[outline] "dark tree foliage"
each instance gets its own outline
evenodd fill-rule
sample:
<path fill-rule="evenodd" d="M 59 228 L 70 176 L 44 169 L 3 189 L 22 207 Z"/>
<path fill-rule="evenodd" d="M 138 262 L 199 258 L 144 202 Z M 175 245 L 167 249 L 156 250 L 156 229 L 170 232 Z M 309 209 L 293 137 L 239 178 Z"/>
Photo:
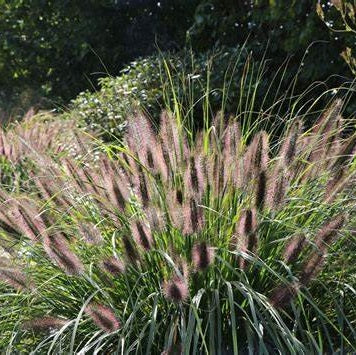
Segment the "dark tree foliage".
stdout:
<path fill-rule="evenodd" d="M 89 87 L 91 82 L 96 83 L 99 76 L 118 74 L 123 65 L 137 57 L 150 54 L 158 48 L 166 50 L 182 47 L 185 42 L 186 31 L 192 24 L 194 11 L 197 1 L 191 0 L 156 1 L 82 0 L 0 0 L 0 94 L 9 94 L 33 89 L 41 95 L 68 100 L 80 91 Z"/>
<path fill-rule="evenodd" d="M 355 49 L 355 41 L 352 35 L 332 33 L 316 14 L 316 0 L 160 0 L 10 0 L 0 0 L 0 107 L 4 108 L 4 101 L 18 101 L 21 107 L 45 97 L 65 103 L 79 92 L 88 88 L 97 88 L 97 82 L 100 77 L 119 74 L 120 70 L 135 58 L 151 55 L 159 49 L 163 51 L 174 51 L 183 48 L 188 43 L 196 52 L 203 52 L 219 46 L 237 47 L 246 41 L 256 60 L 262 58 L 267 48 L 267 56 L 270 60 L 269 68 L 271 79 L 286 58 L 290 61 L 286 75 L 287 82 L 295 75 L 303 62 L 297 89 L 304 90 L 312 81 L 328 79 L 330 75 L 335 74 L 326 85 L 336 85 L 352 76 L 340 54 L 347 47 Z M 323 0 L 319 1 L 332 26 L 341 20 L 331 1 Z M 304 58 L 305 50 L 313 43 Z"/>
<path fill-rule="evenodd" d="M 355 48 L 355 40 L 350 36 L 329 32 L 325 25 L 319 18 L 316 12 L 316 0 L 308 0 L 289 1 L 281 0 L 256 0 L 252 1 L 236 0 L 212 0 L 201 2 L 196 11 L 195 18 L 195 23 L 191 30 L 191 35 L 194 47 L 200 50 L 204 50 L 217 43 L 231 46 L 244 41 L 248 38 L 248 46 L 261 56 L 268 45 L 268 55 L 273 61 L 275 69 L 279 67 L 282 61 L 289 57 L 291 66 L 290 75 L 294 75 L 301 62 L 307 48 L 313 43 L 303 61 L 302 80 L 310 82 L 314 80 L 325 80 L 330 74 L 350 74 L 347 70 L 345 64 L 339 54 L 348 45 Z M 334 21 L 329 22 L 332 27 L 338 19 L 336 10 L 329 1 L 322 1 L 322 5 L 325 11 L 331 14 Z"/>

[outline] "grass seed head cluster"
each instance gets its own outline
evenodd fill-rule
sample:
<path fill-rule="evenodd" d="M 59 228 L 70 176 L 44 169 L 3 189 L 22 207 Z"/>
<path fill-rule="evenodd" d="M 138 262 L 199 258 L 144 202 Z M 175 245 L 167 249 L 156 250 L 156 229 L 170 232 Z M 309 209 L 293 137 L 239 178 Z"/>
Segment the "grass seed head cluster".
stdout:
<path fill-rule="evenodd" d="M 227 118 L 220 112 L 206 128 L 191 132 L 170 112 L 162 112 L 159 128 L 153 127 L 146 116 L 138 111 L 129 118 L 124 148 L 113 145 L 102 146 L 89 165 L 92 145 L 79 138 L 78 145 L 85 156 L 81 160 L 68 155 L 49 156 L 39 149 L 32 157 L 35 162 L 30 175 L 31 194 L 0 192 L 2 207 L 0 214 L 2 257 L 0 267 L 0 280 L 18 292 L 5 296 L 7 308 L 0 316 L 2 346 L 15 346 L 5 342 L 15 328 L 23 339 L 30 339 L 38 350 L 90 351 L 98 347 L 107 351 L 127 350 L 156 351 L 178 347 L 190 352 L 193 348 L 209 352 L 249 348 L 315 350 L 315 343 L 306 335 L 305 326 L 315 336 L 322 327 L 302 320 L 293 330 L 293 312 L 318 314 L 318 307 L 308 295 L 311 282 L 319 275 L 328 260 L 328 254 L 346 237 L 350 219 L 348 211 L 353 202 L 349 197 L 355 174 L 355 135 L 345 134 L 346 121 L 341 116 L 343 101 L 335 100 L 311 129 L 304 128 L 301 118 L 292 120 L 278 144 L 272 143 L 272 136 L 265 131 L 247 132 L 234 117 Z M 352 347 L 352 336 L 343 335 L 345 344 Z M 330 319 L 332 332 L 338 333 Z"/>

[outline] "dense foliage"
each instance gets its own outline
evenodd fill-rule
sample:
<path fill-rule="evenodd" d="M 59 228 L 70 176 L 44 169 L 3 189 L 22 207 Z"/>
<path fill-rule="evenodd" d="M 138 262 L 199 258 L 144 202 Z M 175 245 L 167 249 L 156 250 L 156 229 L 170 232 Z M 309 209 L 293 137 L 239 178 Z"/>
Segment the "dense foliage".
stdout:
<path fill-rule="evenodd" d="M 42 107 L 65 102 L 92 85 L 96 89 L 98 78 L 110 75 L 118 75 L 123 67 L 136 58 L 154 53 L 158 47 L 162 50 L 179 50 L 183 48 L 187 39 L 197 53 L 202 53 L 222 45 L 230 47 L 241 46 L 248 38 L 248 47 L 259 60 L 267 48 L 267 57 L 271 59 L 270 73 L 276 71 L 288 56 L 290 64 L 285 76 L 290 79 L 297 73 L 301 62 L 304 66 L 298 86 L 301 92 L 314 80 L 324 80 L 332 74 L 349 75 L 349 71 L 339 54 L 347 48 L 352 51 L 355 47 L 353 36 L 349 34 L 329 31 L 316 14 L 316 4 L 315 0 L 299 1 L 208 1 L 204 0 L 188 1 L 124 1 L 104 0 L 84 2 L 80 1 L 1 0 L 0 7 L 0 105 L 3 110 L 14 106 L 24 110 L 31 104 L 39 103 Z M 342 21 L 331 2 L 321 1 L 321 6 L 329 28 L 337 27 Z M 334 76 L 332 85 L 342 82 L 343 78 Z M 312 43 L 307 55 L 302 59 L 306 49 Z"/>
<path fill-rule="evenodd" d="M 9 100 L 18 101 L 18 105 L 36 103 L 42 95 L 48 98 L 69 100 L 78 92 L 87 88 L 92 80 L 95 86 L 98 77 L 110 74 L 118 74 L 123 65 L 140 55 L 147 55 L 156 50 L 157 46 L 164 50 L 180 47 L 185 43 L 185 32 L 191 24 L 195 1 L 184 1 L 176 0 L 160 3 L 156 1 L 116 1 L 112 0 L 68 1 L 16 0 L 12 1 L 0 0 L 0 98 L 3 107 Z"/>
<path fill-rule="evenodd" d="M 268 57 L 272 58 L 273 66 L 277 69 L 286 58 L 290 57 L 291 68 L 290 75 L 294 75 L 298 69 L 305 51 L 313 43 L 303 61 L 304 67 L 301 73 L 304 87 L 314 80 L 324 80 L 331 74 L 345 74 L 345 68 L 339 54 L 347 45 L 355 49 L 354 37 L 346 34 L 329 32 L 316 13 L 317 2 L 313 0 L 293 1 L 273 0 L 275 1 L 259 0 L 254 1 L 215 0 L 211 1 L 202 1 L 196 12 L 194 25 L 190 31 L 194 44 L 194 48 L 202 50 L 209 48 L 217 43 L 231 46 L 244 41 L 248 38 L 248 45 L 256 52 L 264 52 L 268 43 Z M 340 19 L 331 1 L 321 1 L 320 6 L 328 17 L 328 25 L 331 29 L 338 26 Z"/>
<path fill-rule="evenodd" d="M 213 112 L 223 109 L 227 112 L 235 112 L 238 106 L 239 99 L 247 98 L 248 90 L 255 90 L 251 85 L 243 85 L 242 81 L 248 82 L 256 78 L 258 69 L 252 70 L 246 70 L 247 50 L 239 48 L 224 48 L 198 55 L 190 51 L 183 51 L 178 54 L 164 54 L 136 60 L 122 70 L 121 76 L 115 77 L 107 77 L 100 80 L 100 90 L 92 93 L 88 90 L 79 94 L 72 102 L 69 111 L 64 116 L 76 117 L 91 129 L 104 131 L 104 137 L 108 139 L 118 138 L 122 133 L 126 125 L 127 116 L 135 105 L 145 110 L 155 123 L 158 123 L 160 113 L 163 107 L 174 109 L 174 103 L 179 101 L 181 110 L 185 111 L 185 115 L 192 117 L 197 125 L 202 124 L 202 113 L 206 96 L 209 96 L 209 109 Z"/>
<path fill-rule="evenodd" d="M 1 298 L 0 329 L 0 346 L 8 352 L 84 353 L 101 351 L 107 353 L 158 353 L 162 351 L 191 353 L 244 352 L 249 351 L 293 353 L 355 352 L 354 266 L 352 259 L 355 246 L 350 229 L 355 222 L 354 201 L 350 195 L 355 176 L 356 135 L 344 136 L 348 126 L 354 127 L 355 121 L 342 118 L 343 101 L 339 99 L 332 102 L 310 130 L 303 128 L 303 117 L 300 113 L 283 125 L 283 138 L 275 145 L 269 133 L 263 130 L 265 113 L 260 111 L 258 123 L 252 126 L 233 116 L 227 123 L 220 113 L 195 134 L 182 124 L 180 113 L 163 112 L 159 131 L 155 132 L 149 120 L 139 112 L 129 120 L 124 149 L 114 145 L 87 146 L 82 132 L 73 143 L 80 153 L 73 158 L 69 154 L 49 155 L 45 152 L 25 150 L 22 156 L 32 160 L 30 185 L 18 193 L 0 192 L 3 208 L 0 213 L 2 257 L 0 261 Z M 15 161 L 14 155 L 4 150 L 8 159 Z"/>
<path fill-rule="evenodd" d="M 317 3 L 317 13 L 321 19 L 336 36 L 343 35 L 343 36 L 348 35 L 349 39 L 353 39 L 356 33 L 356 7 L 354 2 L 346 0 L 333 0 L 332 3 L 335 10 L 339 13 L 339 17 L 335 26 L 333 19 L 330 19 L 330 13 L 324 11 L 323 6 L 319 3 Z M 355 42 L 351 42 L 351 46 L 347 46 L 343 48 L 341 55 L 345 61 L 348 65 L 353 74 L 356 75 Z"/>

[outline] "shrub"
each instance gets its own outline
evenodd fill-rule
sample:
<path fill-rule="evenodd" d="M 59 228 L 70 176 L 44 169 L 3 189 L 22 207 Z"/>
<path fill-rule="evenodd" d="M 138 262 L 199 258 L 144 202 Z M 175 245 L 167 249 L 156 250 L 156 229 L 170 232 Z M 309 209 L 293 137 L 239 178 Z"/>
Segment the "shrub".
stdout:
<path fill-rule="evenodd" d="M 123 70 L 121 76 L 114 78 L 108 77 L 100 80 L 101 90 L 92 94 L 88 91 L 83 92 L 73 101 L 69 115 L 85 120 L 85 124 L 92 129 L 105 130 L 104 138 L 110 140 L 121 135 L 126 125 L 125 119 L 134 104 L 146 112 L 157 125 L 159 119 L 159 114 L 163 107 L 170 107 L 173 111 L 177 104 L 185 118 L 200 127 L 203 123 L 203 112 L 208 101 L 208 110 L 212 112 L 222 109 L 227 112 L 236 113 L 239 108 L 244 110 L 252 101 L 252 95 L 256 95 L 256 88 L 259 84 L 262 68 L 261 64 L 252 61 L 244 47 L 228 48 L 225 47 L 202 54 L 185 51 L 178 54 L 167 54 L 137 60 Z M 263 95 L 269 87 L 265 87 L 265 91 L 258 90 L 261 105 Z"/>
<path fill-rule="evenodd" d="M 10 352 L 26 349 L 36 352 L 160 352 L 209 353 L 247 351 L 312 353 L 317 352 L 354 352 L 353 309 L 353 292 L 347 284 L 347 276 L 334 283 L 332 260 L 345 257 L 337 254 L 350 236 L 348 229 L 355 219 L 347 213 L 355 204 L 348 194 L 348 187 L 355 175 L 355 135 L 344 137 L 345 128 L 351 123 L 341 117 L 343 102 L 337 99 L 321 116 L 311 129 L 303 130 L 302 117 L 292 120 L 285 126 L 283 139 L 275 146 L 260 119 L 255 127 L 242 124 L 233 116 L 227 123 L 219 113 L 211 124 L 207 123 L 194 133 L 168 112 L 163 112 L 158 132 L 154 131 L 149 120 L 138 111 L 129 120 L 124 149 L 114 145 L 104 147 L 98 160 L 89 166 L 68 158 L 56 161 L 49 158 L 36 160 L 33 194 L 24 196 L 1 192 L 1 200 L 9 202 L 0 214 L 3 237 L 16 247 L 8 248 L 9 256 L 0 268 L 0 279 L 17 292 L 2 292 L 0 322 L 2 348 Z M 336 302 L 335 289 L 344 293 L 343 305 Z M 325 264 L 330 274 L 322 273 Z M 320 274 L 323 282 L 316 281 Z"/>
<path fill-rule="evenodd" d="M 107 141 L 121 139 L 126 127 L 126 116 L 132 112 L 132 107 L 138 107 L 148 115 L 154 125 L 158 125 L 160 111 L 166 107 L 179 115 L 186 126 L 202 127 L 207 117 L 219 110 L 228 116 L 230 114 L 238 116 L 241 121 L 251 125 L 259 119 L 260 112 L 264 112 L 266 126 L 272 126 L 275 120 L 282 120 L 291 114 L 291 101 L 295 102 L 294 111 L 303 109 L 304 100 L 314 101 L 313 109 L 318 110 L 325 106 L 330 98 L 325 93 L 325 87 L 331 88 L 326 92 L 332 96 L 352 92 L 348 89 L 354 86 L 353 81 L 345 82 L 340 86 L 331 86 L 331 82 L 322 82 L 310 83 L 308 89 L 301 94 L 296 90 L 299 80 L 299 75 L 292 77 L 288 74 L 289 66 L 287 62 L 276 71 L 271 79 L 267 74 L 273 67 L 270 62 L 264 59 L 258 62 L 245 46 L 233 48 L 223 47 L 202 54 L 186 51 L 175 54 L 166 53 L 159 56 L 146 58 L 136 61 L 122 71 L 121 76 L 114 78 L 108 77 L 100 80 L 101 90 L 94 93 L 86 91 L 73 100 L 70 109 L 63 115 L 76 119 L 91 130 L 100 132 L 102 138 Z M 348 113 L 354 112 L 355 102 L 354 97 L 349 94 L 348 103 Z M 311 113 L 305 117 L 310 125 L 316 116 Z"/>

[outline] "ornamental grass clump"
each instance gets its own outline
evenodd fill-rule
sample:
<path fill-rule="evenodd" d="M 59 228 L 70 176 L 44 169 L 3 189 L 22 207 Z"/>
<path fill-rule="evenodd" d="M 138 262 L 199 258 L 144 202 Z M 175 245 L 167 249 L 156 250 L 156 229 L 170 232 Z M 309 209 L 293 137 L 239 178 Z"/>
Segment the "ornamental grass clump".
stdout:
<path fill-rule="evenodd" d="M 154 127 L 140 111 L 130 117 L 124 147 L 112 145 L 99 147 L 98 158 L 91 163 L 66 156 L 51 157 L 42 153 L 32 166 L 30 191 L 25 195 L 0 191 L 1 202 L 4 207 L 0 213 L 1 245 L 11 259 L 20 258 L 27 266 L 20 274 L 0 267 L 1 287 L 14 287 L 13 292 L 4 293 L 1 298 L 13 311 L 0 313 L 1 347 L 14 350 L 30 344 L 30 350 L 72 353 L 115 352 L 157 353 L 176 347 L 187 353 L 234 353 L 247 351 L 305 353 L 355 350 L 355 334 L 352 329 L 353 311 L 351 289 L 345 286 L 342 310 L 330 287 L 341 287 L 344 276 L 338 271 L 339 283 L 334 285 L 333 272 L 344 259 L 340 251 L 349 246 L 349 229 L 354 220 L 351 192 L 355 174 L 355 139 L 344 128 L 351 122 L 341 117 L 343 101 L 337 99 L 321 116 L 313 128 L 304 128 L 300 117 L 290 121 L 282 138 L 276 144 L 272 133 L 242 126 L 236 117 L 225 118 L 222 112 L 201 130 L 189 131 L 177 113 L 162 112 L 160 127 Z M 341 169 L 343 185 L 336 189 L 329 186 Z M 41 335 L 28 332 L 28 323 L 41 328 Z M 21 336 L 9 342 L 12 332 L 20 332 Z M 46 328 L 59 328 L 56 332 L 45 333 Z M 333 141 L 332 148 L 325 144 L 326 138 Z M 30 291 L 24 286 L 31 281 Z M 340 330 L 340 320 L 345 327 Z"/>

